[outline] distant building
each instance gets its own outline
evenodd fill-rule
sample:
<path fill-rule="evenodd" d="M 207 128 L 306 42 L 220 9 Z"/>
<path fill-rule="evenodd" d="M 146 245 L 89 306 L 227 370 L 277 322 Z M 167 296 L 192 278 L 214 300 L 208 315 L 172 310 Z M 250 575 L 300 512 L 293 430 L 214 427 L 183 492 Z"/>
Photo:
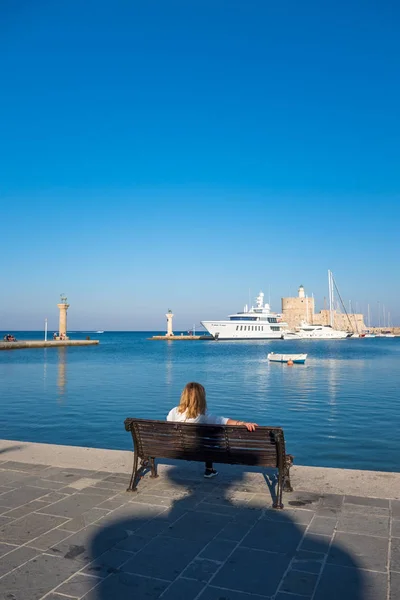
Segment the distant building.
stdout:
<path fill-rule="evenodd" d="M 330 311 L 326 309 L 322 310 L 318 313 L 315 313 L 315 301 L 313 297 L 307 297 L 303 284 L 298 288 L 298 296 L 282 298 L 282 315 L 283 319 L 288 325 L 289 329 L 293 329 L 299 326 L 303 320 L 309 324 L 320 325 L 330 325 Z M 360 333 L 367 328 L 364 322 L 364 316 L 361 314 L 350 314 L 340 313 L 335 310 L 333 312 L 333 325 L 335 329 L 356 332 Z"/>

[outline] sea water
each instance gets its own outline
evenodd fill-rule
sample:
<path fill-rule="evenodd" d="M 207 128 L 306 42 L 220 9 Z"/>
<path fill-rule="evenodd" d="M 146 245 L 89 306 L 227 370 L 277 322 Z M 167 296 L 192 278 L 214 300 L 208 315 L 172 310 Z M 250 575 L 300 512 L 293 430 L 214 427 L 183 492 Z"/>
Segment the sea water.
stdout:
<path fill-rule="evenodd" d="M 121 332 L 98 334 L 84 332 L 71 335 L 71 339 L 100 338 L 99 346 L 28 349 L 0 352 L 0 438 L 6 439 L 131 450 L 131 436 L 125 432 L 123 422 L 126 417 L 164 419 L 170 409 L 178 404 L 181 390 L 188 381 L 197 381 L 205 385 L 209 409 L 216 414 L 237 419 L 254 421 L 261 425 L 284 427 L 288 451 L 295 455 L 295 464 L 394 471 L 400 471 L 399 401 L 400 379 L 400 338 L 347 339 L 331 341 L 313 340 L 291 341 L 149 341 L 150 332 Z M 267 355 L 269 351 L 291 353 L 308 353 L 306 364 L 290 366 L 268 362 Z M 43 339 L 43 333 L 17 332 L 17 339 Z"/>

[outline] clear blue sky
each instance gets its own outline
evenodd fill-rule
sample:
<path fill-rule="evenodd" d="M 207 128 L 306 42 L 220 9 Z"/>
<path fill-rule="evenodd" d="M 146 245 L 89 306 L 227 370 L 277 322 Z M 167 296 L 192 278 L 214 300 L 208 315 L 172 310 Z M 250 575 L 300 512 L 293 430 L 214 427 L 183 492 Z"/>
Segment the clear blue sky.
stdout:
<path fill-rule="evenodd" d="M 391 311 L 392 319 L 400 323 L 399 297 L 400 151 L 400 4 L 393 0 L 313 1 L 219 0 L 87 1 L 67 0 L 3 1 L 0 6 L 0 160 L 1 256 L 0 329 L 41 328 L 44 316 L 56 327 L 58 294 L 65 292 L 70 300 L 69 323 L 73 329 L 156 329 L 164 326 L 166 309 L 174 309 L 177 327 L 186 328 L 202 319 L 220 317 L 240 307 L 260 290 L 271 291 L 273 308 L 279 311 L 281 295 L 293 294 L 302 282 L 321 308 L 327 289 L 326 269 L 332 268 L 344 298 L 365 309 L 368 301 L 376 315 L 377 300 Z"/>

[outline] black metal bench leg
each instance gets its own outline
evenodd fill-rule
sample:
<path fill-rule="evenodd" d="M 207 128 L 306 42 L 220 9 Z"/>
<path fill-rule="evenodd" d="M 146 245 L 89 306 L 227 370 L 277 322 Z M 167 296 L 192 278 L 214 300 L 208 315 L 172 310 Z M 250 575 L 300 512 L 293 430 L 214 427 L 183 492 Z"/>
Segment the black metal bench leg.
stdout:
<path fill-rule="evenodd" d="M 138 456 L 136 452 L 134 452 L 134 461 L 132 474 L 129 486 L 126 491 L 129 492 L 137 491 L 136 485 L 136 481 L 138 469 Z"/>
<path fill-rule="evenodd" d="M 157 466 L 155 463 L 155 459 L 151 457 L 150 462 L 151 469 L 151 473 L 150 477 L 153 478 L 158 478 L 159 476 L 157 473 Z"/>
<path fill-rule="evenodd" d="M 292 492 L 293 490 L 290 479 L 290 469 L 293 463 L 293 456 L 291 455 L 287 455 L 285 464 L 284 469 L 284 479 L 283 490 L 286 492 Z"/>
<path fill-rule="evenodd" d="M 283 487 L 283 474 L 281 470 L 282 469 L 279 469 L 278 474 L 278 480 L 276 492 L 276 497 L 275 501 L 273 505 L 273 508 L 278 509 L 283 509 L 282 497 Z"/>

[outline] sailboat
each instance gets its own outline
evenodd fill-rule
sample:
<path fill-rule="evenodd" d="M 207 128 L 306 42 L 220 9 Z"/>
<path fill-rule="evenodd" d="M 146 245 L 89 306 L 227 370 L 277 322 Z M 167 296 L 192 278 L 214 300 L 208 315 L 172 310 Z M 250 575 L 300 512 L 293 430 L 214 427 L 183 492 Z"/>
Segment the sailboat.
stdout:
<path fill-rule="evenodd" d="M 376 337 L 375 334 L 371 333 L 370 330 L 371 325 L 370 324 L 370 306 L 368 303 L 368 330 L 365 335 L 364 337 L 367 338 L 374 338 Z"/>
<path fill-rule="evenodd" d="M 350 335 L 347 331 L 337 330 L 334 327 L 334 315 L 333 311 L 334 303 L 334 282 L 332 273 L 329 269 L 328 274 L 329 298 L 329 315 L 330 321 L 329 325 L 312 325 L 302 320 L 300 327 L 297 327 L 294 333 L 288 333 L 283 335 L 284 339 L 294 339 L 298 338 L 303 339 L 323 339 L 327 340 L 340 339 L 345 339 Z"/>

